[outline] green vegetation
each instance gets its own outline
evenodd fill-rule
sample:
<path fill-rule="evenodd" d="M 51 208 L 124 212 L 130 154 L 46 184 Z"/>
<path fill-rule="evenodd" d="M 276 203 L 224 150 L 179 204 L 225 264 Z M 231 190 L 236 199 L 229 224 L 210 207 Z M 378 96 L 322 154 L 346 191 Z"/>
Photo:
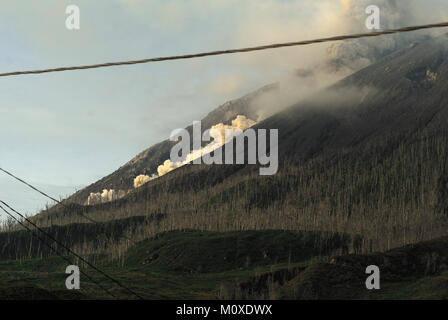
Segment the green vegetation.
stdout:
<path fill-rule="evenodd" d="M 350 244 L 350 238 L 337 235 L 325 235 L 314 232 L 263 231 L 229 232 L 225 233 L 190 231 L 170 232 L 160 234 L 154 238 L 143 241 L 128 250 L 126 263 L 131 265 L 142 264 L 162 270 L 180 273 L 217 273 L 235 269 L 250 268 L 289 262 L 303 262 L 317 256 L 329 255 L 336 252 L 347 252 Z"/>
<path fill-rule="evenodd" d="M 348 239 L 335 235 L 322 236 L 316 233 L 273 231 L 230 232 L 226 233 L 187 231 L 168 232 L 134 245 L 126 253 L 125 264 L 98 256 L 88 256 L 104 271 L 147 299 L 303 299 L 436 299 L 447 298 L 448 264 L 448 238 L 442 238 L 385 252 L 366 255 L 334 255 L 347 250 Z M 58 257 L 50 257 L 45 259 L 9 260 L 0 262 L 0 299 L 111 299 L 106 293 L 81 275 L 81 291 L 69 291 L 65 289 L 65 261 Z M 381 269 L 381 290 L 370 291 L 365 289 L 365 266 L 375 262 Z M 110 281 L 89 268 L 83 268 L 87 273 L 118 297 L 124 299 L 134 298 Z"/>
<path fill-rule="evenodd" d="M 448 207 L 446 202 L 447 176 L 448 133 L 447 129 L 427 130 L 404 135 L 377 138 L 363 145 L 317 156 L 305 162 L 296 162 L 284 156 L 279 173 L 271 177 L 259 177 L 255 167 L 239 169 L 234 166 L 190 166 L 182 168 L 148 184 L 124 199 L 103 205 L 84 208 L 84 214 L 98 221 L 110 221 L 135 216 L 158 216 L 157 221 L 139 226 L 131 233 L 136 240 L 142 240 L 158 233 L 172 230 L 191 229 L 225 232 L 229 231 L 277 229 L 284 230 L 312 230 L 363 236 L 362 252 L 380 251 L 445 235 L 447 228 Z M 35 218 L 39 225 L 67 224 L 84 221 L 79 215 L 63 214 L 65 209 L 58 206 Z M 225 179 L 220 179 L 220 175 L 229 176 Z"/>
<path fill-rule="evenodd" d="M 259 128 L 279 130 L 279 172 L 273 176 L 259 176 L 257 165 L 186 165 L 131 191 L 123 199 L 92 206 L 85 205 L 88 194 L 104 189 L 129 189 L 136 175 L 151 173 L 168 155 L 172 143 L 166 141 L 151 147 L 113 173 L 67 199 L 64 204 L 49 208 L 31 219 L 59 240 L 147 298 L 312 298 L 326 299 L 333 298 L 446 298 L 447 264 L 448 198 L 448 97 L 446 93 L 448 47 L 440 44 L 448 38 L 440 37 L 402 50 L 356 73 L 314 96 L 268 118 L 255 125 Z M 30 283 L 53 294 L 63 289 L 64 263 L 54 262 L 53 254 L 17 224 L 7 222 L 0 231 L 0 269 L 1 288 Z M 256 115 L 250 95 L 219 107 L 204 119 L 203 128 L 232 119 L 237 114 Z M 383 271 L 382 290 L 367 292 L 364 286 L 366 264 L 377 264 Z M 108 298 L 91 284 L 85 284 L 84 297 Z M 132 298 L 108 281 L 101 279 L 115 294 L 123 298 Z M 428 71 L 438 76 L 428 82 Z"/>
<path fill-rule="evenodd" d="M 323 235 L 313 232 L 256 231 L 223 233 L 190 231 L 176 231 L 162 234 L 134 245 L 125 254 L 124 262 L 99 255 L 90 255 L 88 259 L 107 273 L 147 298 L 217 298 L 221 284 L 228 281 L 232 283 L 241 281 L 259 274 L 270 273 L 277 269 L 288 269 L 294 268 L 320 256 L 347 251 L 350 238 L 337 235 Z M 30 283 L 35 285 L 37 289 L 49 291 L 54 296 L 64 290 L 66 262 L 61 258 L 53 256 L 39 259 L 10 260 L 0 261 L 0 287 L 6 288 L 16 286 L 28 289 Z M 91 276 L 122 298 L 132 298 L 129 294 L 89 268 L 84 267 Z M 84 278 L 80 297 L 110 298 L 97 287 Z M 61 298 L 67 298 L 64 294 Z"/>

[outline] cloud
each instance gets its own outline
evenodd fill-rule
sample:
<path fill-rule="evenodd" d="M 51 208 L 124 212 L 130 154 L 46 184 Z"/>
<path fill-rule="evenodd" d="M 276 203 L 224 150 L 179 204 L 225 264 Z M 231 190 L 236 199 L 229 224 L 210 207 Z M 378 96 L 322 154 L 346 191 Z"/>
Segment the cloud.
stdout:
<path fill-rule="evenodd" d="M 279 80 L 279 90 L 256 98 L 252 103 L 260 108 L 260 119 L 305 97 L 320 87 L 328 85 L 383 56 L 392 49 L 413 40 L 414 36 L 434 32 L 418 32 L 407 35 L 391 36 L 375 39 L 272 50 L 183 61 L 2 79 L 0 89 L 2 99 L 0 111 L 4 125 L 0 133 L 7 146 L 1 160 L 22 171 L 26 177 L 56 184 L 81 184 L 94 181 L 112 171 L 143 149 L 167 137 L 172 128 L 182 127 L 203 116 L 223 102 Z M 364 0 L 212 0 L 151 0 L 77 0 L 81 13 L 81 31 L 72 33 L 65 28 L 65 6 L 73 2 L 66 0 L 44 0 L 31 2 L 26 0 L 7 0 L 0 3 L 0 35 L 3 40 L 0 44 L 0 69 L 7 71 L 104 62 L 241 47 L 330 36 L 343 33 L 364 32 L 365 4 L 373 4 Z M 383 23 L 387 27 L 448 20 L 446 0 L 422 0 L 392 1 L 379 0 L 375 3 L 385 9 Z M 30 159 L 39 170 L 30 170 L 24 159 Z"/>
<path fill-rule="evenodd" d="M 221 147 L 235 136 L 243 132 L 243 131 L 256 124 L 256 122 L 242 115 L 238 115 L 235 119 L 231 121 L 231 125 L 226 125 L 222 123 L 215 124 L 211 127 L 209 132 L 212 139 L 210 143 L 200 149 L 191 151 L 182 162 L 174 162 L 169 159 L 165 160 L 162 164 L 157 167 L 157 174 L 152 174 L 152 176 L 142 175 L 137 176 L 134 180 L 134 187 L 137 188 L 151 180 L 155 179 L 162 176 L 203 156 L 212 152 Z"/>
<path fill-rule="evenodd" d="M 209 88 L 209 92 L 214 95 L 227 98 L 228 99 L 236 93 L 239 93 L 244 85 L 244 80 L 241 75 L 231 74 L 226 74 L 219 76 L 210 83 Z"/>
<path fill-rule="evenodd" d="M 151 180 L 151 178 L 147 175 L 138 175 L 134 180 L 134 188 L 138 188 L 140 187 Z"/>
<path fill-rule="evenodd" d="M 249 14 L 246 19 L 238 22 L 238 34 L 235 41 L 238 46 L 242 46 L 248 43 L 253 44 L 273 43 L 283 41 L 292 41 L 331 36 L 350 33 L 369 32 L 365 26 L 366 15 L 365 8 L 371 4 L 371 0 L 359 0 L 355 1 L 343 0 L 341 1 L 316 1 L 311 8 L 309 16 L 301 19 L 294 19 L 294 13 L 304 10 L 302 2 L 293 1 L 280 4 L 270 1 L 253 3 L 249 1 L 253 14 Z M 330 66 L 337 64 L 333 61 L 338 61 L 339 68 L 333 68 L 333 72 L 340 72 L 341 76 L 365 66 L 398 47 L 408 42 L 417 39 L 416 33 L 404 35 L 388 36 L 372 39 L 347 41 L 262 52 L 258 54 L 238 56 L 242 63 L 246 63 L 265 71 L 268 76 L 276 76 L 282 70 L 309 69 L 327 62 Z M 385 29 L 407 26 L 417 22 L 418 11 L 413 1 L 378 0 L 375 4 L 381 8 L 381 27 Z"/>
<path fill-rule="evenodd" d="M 158 176 L 162 176 L 184 164 L 178 163 L 173 163 L 170 159 L 166 159 L 163 164 L 158 166 L 157 170 L 158 174 Z"/>
<path fill-rule="evenodd" d="M 279 81 L 278 90 L 272 90 L 252 101 L 253 107 L 259 109 L 260 120 L 278 111 L 303 99 L 319 90 L 380 59 L 393 51 L 416 41 L 420 41 L 433 34 L 437 35 L 441 31 L 419 32 L 385 36 L 373 38 L 334 42 L 307 46 L 265 51 L 248 55 L 237 55 L 232 58 L 241 66 L 255 68 L 261 77 Z M 250 13 L 238 22 L 238 33 L 234 40 L 236 46 L 253 45 L 309 39 L 345 34 L 369 32 L 365 25 L 366 16 L 365 8 L 373 3 L 369 0 L 341 0 L 339 1 L 316 1 L 308 6 L 308 16 L 300 19 L 293 19 L 303 8 L 303 2 L 292 1 L 279 3 L 272 1 L 257 2 L 247 1 L 244 5 L 251 10 L 243 10 Z M 388 29 L 433 22 L 421 9 L 423 3 L 416 1 L 379 0 L 374 3 L 381 9 L 381 29 Z"/>
<path fill-rule="evenodd" d="M 402 34 L 392 35 L 370 39 L 361 39 L 339 42 L 331 44 L 327 50 L 330 60 L 328 66 L 334 70 L 342 68 L 346 68 L 356 71 L 374 62 L 395 50 L 408 44 L 414 41 L 422 40 L 425 37 L 420 33 L 406 33 Z M 404 27 L 417 23 L 418 12 L 413 1 L 377 0 L 374 4 L 380 8 L 380 25 L 382 30 Z M 364 23 L 366 18 L 365 8 L 369 5 L 372 4 L 370 0 L 360 0 L 356 1 L 348 0 L 343 1 L 344 8 L 340 19 L 345 22 L 347 31 L 351 33 L 357 32 Z"/>
<path fill-rule="evenodd" d="M 101 192 L 95 193 L 90 193 L 86 202 L 87 205 L 93 205 L 110 202 L 124 197 L 127 193 L 126 191 L 122 190 L 115 191 L 114 189 L 105 189 Z"/>
<path fill-rule="evenodd" d="M 181 31 L 187 22 L 189 16 L 191 16 L 191 10 L 188 10 L 189 4 L 183 3 L 183 1 L 175 2 L 177 1 L 157 1 L 135 0 L 115 0 L 124 8 L 138 17 L 146 20 L 149 25 L 154 28 L 174 31 Z M 151 15 L 151 20 L 146 18 Z"/>

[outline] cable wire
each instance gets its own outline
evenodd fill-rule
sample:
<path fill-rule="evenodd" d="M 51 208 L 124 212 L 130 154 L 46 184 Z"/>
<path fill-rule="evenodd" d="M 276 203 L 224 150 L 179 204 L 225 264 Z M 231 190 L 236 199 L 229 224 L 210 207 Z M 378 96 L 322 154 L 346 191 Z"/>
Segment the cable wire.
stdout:
<path fill-rule="evenodd" d="M 6 203 L 0 199 L 0 203 L 7 207 L 10 210 L 18 215 L 23 219 L 33 226 L 42 233 L 55 242 L 70 253 L 79 259 L 87 265 L 107 278 L 119 286 L 138 298 L 142 300 L 144 299 L 141 296 L 132 290 L 123 285 L 122 283 L 115 279 L 110 276 L 103 271 L 96 267 L 92 264 L 79 255 L 63 244 L 56 239 L 50 234 L 45 231 L 39 227 L 23 215 L 11 207 Z"/>
<path fill-rule="evenodd" d="M 22 179 L 18 177 L 6 170 L 0 167 L 0 171 L 1 171 L 17 180 L 22 183 L 26 185 L 32 189 L 46 197 L 63 206 L 66 208 L 68 208 L 62 201 L 58 200 L 53 197 L 35 187 Z M 94 220 L 87 216 L 83 215 L 83 214 L 78 212 L 78 214 L 82 216 L 90 221 L 94 223 L 99 223 L 99 222 Z"/>
<path fill-rule="evenodd" d="M 37 233 L 27 226 L 21 221 L 15 217 L 2 206 L 0 204 L 0 209 L 3 211 L 10 217 L 18 223 L 27 230 L 35 237 L 57 255 L 60 257 L 70 265 L 74 264 L 70 259 L 66 257 L 56 249 L 54 248 L 38 235 Z M 117 297 L 104 287 L 98 282 L 93 279 L 86 273 L 80 269 L 80 273 L 84 275 L 89 280 L 115 299 L 117 299 Z"/>
<path fill-rule="evenodd" d="M 20 178 L 6 170 L 0 167 L 0 171 L 1 171 L 22 183 L 46 197 L 54 201 L 64 207 L 68 209 L 71 209 L 61 201 L 58 200 L 37 188 Z M 95 220 L 80 212 L 75 212 L 79 215 L 83 217 L 91 222 L 96 224 L 100 224 L 101 222 Z M 119 235 L 119 237 L 127 240 L 134 244 L 136 243 L 134 240 L 122 234 L 123 235 Z"/>
<path fill-rule="evenodd" d="M 30 74 L 40 74 L 44 73 L 68 71 L 100 68 L 127 65 L 132 65 L 146 63 L 165 61 L 187 59 L 198 58 L 208 56 L 212 56 L 265 50 L 285 47 L 300 46 L 308 45 L 318 43 L 331 42 L 345 40 L 380 36 L 385 35 L 408 32 L 427 29 L 448 27 L 448 22 L 444 22 L 442 23 L 430 24 L 393 29 L 375 32 L 352 34 L 331 37 L 309 40 L 293 42 L 279 43 L 259 46 L 242 48 L 236 49 L 222 50 L 192 54 L 169 56 L 152 58 L 139 60 L 135 60 L 116 62 L 109 62 L 97 64 L 54 68 L 48 69 L 9 72 L 5 73 L 0 73 L 0 77 L 16 76 Z"/>

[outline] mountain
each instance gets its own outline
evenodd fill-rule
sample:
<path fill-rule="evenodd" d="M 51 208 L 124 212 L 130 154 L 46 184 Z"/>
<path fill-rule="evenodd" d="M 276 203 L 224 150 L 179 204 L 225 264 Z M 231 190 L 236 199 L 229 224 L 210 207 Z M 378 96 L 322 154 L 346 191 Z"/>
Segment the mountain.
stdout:
<path fill-rule="evenodd" d="M 68 201 L 83 204 L 85 203 L 90 193 L 100 192 L 104 189 L 128 190 L 133 188 L 133 179 L 140 174 L 149 175 L 157 173 L 157 167 L 169 158 L 171 148 L 175 143 L 167 139 L 147 149 L 142 152 L 111 174 L 75 193 Z M 227 102 L 211 112 L 206 117 L 201 120 L 202 129 L 204 130 L 216 124 L 221 123 L 228 124 L 239 115 L 243 115 L 250 119 L 255 120 L 259 117 L 258 111 L 256 107 L 252 102 L 259 96 L 278 88 L 278 84 L 272 84 L 263 87 L 238 99 Z M 192 126 L 185 128 L 192 134 Z"/>
<path fill-rule="evenodd" d="M 120 263 L 115 260 L 105 262 L 97 256 L 94 263 L 106 269 L 109 275 L 119 279 L 124 284 L 147 299 L 251 299 L 304 299 L 308 300 L 319 299 L 446 299 L 448 295 L 448 245 L 448 238 L 444 237 L 379 253 L 363 254 L 346 254 L 349 245 L 348 238 L 335 235 L 325 237 L 315 232 L 285 231 L 245 231 L 221 233 L 186 230 L 167 232 L 138 243 L 126 251 Z M 57 257 L 42 258 L 37 253 L 35 258 L 29 256 L 22 261 L 0 257 L 0 300 L 111 299 L 101 288 L 89 283 L 79 290 L 66 290 L 61 288 L 61 270 L 65 270 L 67 262 Z M 381 290 L 366 290 L 365 283 L 366 278 L 365 267 L 372 264 L 379 266 L 381 273 Z M 119 299 L 136 299 L 110 281 L 106 285 Z M 93 279 L 104 285 L 104 277 L 92 272 Z M 19 277 L 26 273 L 25 281 Z"/>
<path fill-rule="evenodd" d="M 35 221 L 55 238 L 106 267 L 115 275 L 149 298 L 250 298 L 312 298 L 382 299 L 387 298 L 446 298 L 447 269 L 448 183 L 448 35 L 417 43 L 394 52 L 380 61 L 257 123 L 254 128 L 279 129 L 279 171 L 273 176 L 259 176 L 259 165 L 185 165 L 147 183 L 114 201 L 88 206 L 83 204 L 90 192 L 97 192 L 104 188 L 131 188 L 133 178 L 169 158 L 170 142 L 165 141 L 150 148 L 109 176 L 77 193 L 62 206 L 55 206 L 35 217 Z M 6 280 L 16 272 L 29 271 L 30 266 L 37 266 L 55 278 L 62 262 L 51 256 L 49 264 L 40 258 L 53 255 L 28 233 L 13 228 L 1 233 L 0 265 Z M 255 95 L 274 89 L 275 85 L 224 105 L 209 114 L 203 121 L 203 129 L 222 121 L 228 123 L 239 113 L 251 118 L 258 116 Z M 382 271 L 382 290 L 365 292 L 365 266 L 377 264 Z M 30 272 L 35 282 L 56 290 L 46 275 Z M 5 282 L 0 288 L 7 297 L 13 290 Z M 98 290 L 92 294 L 103 298 L 104 293 Z M 132 298 L 123 292 L 119 297 Z M 98 222 L 89 223 L 86 216 Z"/>
<path fill-rule="evenodd" d="M 383 136 L 393 136 L 431 127 L 436 128 L 443 127 L 447 106 L 448 98 L 446 94 L 446 87 L 448 82 L 447 35 L 439 38 L 414 45 L 399 51 L 345 79 L 308 100 L 270 118 L 257 126 L 268 128 L 279 128 L 281 153 L 292 154 L 301 158 L 306 158 L 324 151 L 328 152 L 361 144 L 369 140 Z"/>
<path fill-rule="evenodd" d="M 448 36 L 444 36 L 413 44 L 356 73 L 304 100 L 256 124 L 254 128 L 279 129 L 279 172 L 273 176 L 258 176 L 258 165 L 187 165 L 149 182 L 119 200 L 78 209 L 91 217 L 105 220 L 162 213 L 167 220 L 160 225 L 151 227 L 157 230 L 169 230 L 173 228 L 217 228 L 222 231 L 254 228 L 307 229 L 360 234 L 366 238 L 365 248 L 387 249 L 443 234 L 448 204 L 446 200 L 448 181 L 446 155 L 448 141 L 447 116 L 448 97 L 445 93 L 448 82 Z M 166 141 L 149 149 L 111 175 L 77 193 L 72 199 L 85 200 L 89 192 L 110 188 L 129 187 L 133 177 L 167 158 L 171 144 Z M 238 113 L 253 117 L 256 111 L 249 110 L 251 95 L 222 106 L 205 118 L 203 128 L 223 120 L 228 121 Z M 54 215 L 70 220 L 70 209 L 49 211 Z M 39 218 L 49 220 L 43 212 Z"/>
<path fill-rule="evenodd" d="M 429 127 L 438 127 L 446 111 L 447 98 L 445 94 L 448 74 L 447 51 L 447 35 L 438 38 L 414 44 L 393 54 L 307 99 L 275 115 L 256 125 L 256 128 L 279 129 L 280 153 L 283 157 L 288 156 L 305 160 L 324 151 L 326 152 L 356 145 L 375 137 L 395 135 Z M 89 192 L 97 192 L 103 189 L 125 189 L 132 188 L 132 179 L 139 174 L 152 174 L 157 166 L 169 157 L 169 151 L 174 143 L 166 140 L 144 151 L 113 173 L 76 194 L 74 198 L 79 200 L 85 199 Z M 210 113 L 202 121 L 203 130 L 219 122 L 229 123 L 238 113 L 252 119 L 258 118 L 256 105 L 251 104 L 255 97 L 274 89 L 276 85 L 270 85 L 234 101 L 228 102 Z M 191 132 L 191 126 L 187 128 Z"/>

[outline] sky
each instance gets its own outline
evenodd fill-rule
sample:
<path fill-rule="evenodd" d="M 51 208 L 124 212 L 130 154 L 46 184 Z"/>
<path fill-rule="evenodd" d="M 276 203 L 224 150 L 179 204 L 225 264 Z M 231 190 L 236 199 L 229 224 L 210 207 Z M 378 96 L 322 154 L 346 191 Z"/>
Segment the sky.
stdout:
<path fill-rule="evenodd" d="M 200 59 L 58 73 L 0 78 L 0 166 L 35 184 L 55 197 L 62 197 L 107 175 L 153 144 L 168 138 L 172 129 L 185 127 L 225 102 L 239 97 L 264 85 L 296 76 L 297 71 L 309 68 L 328 58 L 328 47 L 317 45 L 312 48 L 293 48 Z M 434 23 L 448 20 L 445 0 L 373 0 L 369 1 L 329 0 L 147 0 L 38 0 L 2 0 L 0 4 L 0 72 L 88 64 L 200 52 L 330 36 L 348 32 L 365 32 L 363 5 L 379 3 L 393 23 L 386 26 L 420 23 Z M 0 173 L 0 197 L 18 209 L 31 214 L 48 203 L 46 199 Z M 67 30 L 65 9 L 70 3 L 80 7 L 81 30 Z M 321 71 L 318 84 L 334 81 L 352 71 L 349 67 L 342 72 Z M 354 52 L 347 53 L 348 48 L 336 47 L 338 56 L 342 51 L 352 59 Z M 372 58 L 358 59 L 359 51 L 355 54 L 358 65 L 371 62 Z"/>

